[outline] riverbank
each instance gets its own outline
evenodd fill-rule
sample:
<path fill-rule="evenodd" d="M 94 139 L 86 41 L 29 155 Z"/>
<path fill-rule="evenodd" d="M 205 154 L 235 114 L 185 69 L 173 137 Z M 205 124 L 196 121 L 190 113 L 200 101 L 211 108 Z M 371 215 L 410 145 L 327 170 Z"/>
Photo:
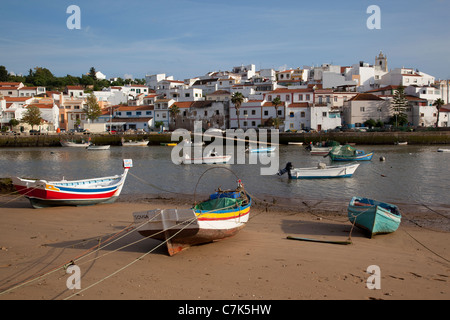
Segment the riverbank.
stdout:
<path fill-rule="evenodd" d="M 377 299 L 392 300 L 396 299 L 407 300 L 423 299 L 448 300 L 450 296 L 449 233 L 419 226 L 416 220 L 409 220 L 410 209 L 396 233 L 368 239 L 359 229 L 352 229 L 344 214 L 345 207 L 336 204 L 330 207 L 317 203 L 307 202 L 302 205 L 286 206 L 259 204 L 252 207 L 250 220 L 245 228 L 234 237 L 218 242 L 190 248 L 172 257 L 167 256 L 164 246 L 157 247 L 160 242 L 146 239 L 125 248 L 127 244 L 144 239 L 135 231 L 106 248 L 93 252 L 89 257 L 76 261 L 82 272 L 81 290 L 69 291 L 66 287 L 67 274 L 61 269 L 28 285 L 0 295 L 1 300 L 31 299 L 56 300 L 69 298 L 75 300 L 120 299 L 181 300 L 326 300 L 345 299 L 358 300 Z M 0 288 L 0 292 L 55 268 L 85 253 L 100 242 L 105 243 L 109 237 L 130 226 L 133 212 L 161 208 L 189 208 L 193 199 L 187 198 L 121 197 L 118 203 L 85 207 L 59 207 L 33 210 L 26 199 L 10 202 L 0 210 Z M 380 266 L 381 290 L 369 290 L 365 284 L 370 275 L 365 271 L 372 265 Z M 288 240 L 287 236 L 303 237 L 322 240 L 347 240 L 351 234 L 352 245 L 342 245 Z M 427 219 L 440 217 L 430 214 Z"/>
<path fill-rule="evenodd" d="M 360 132 L 294 133 L 279 133 L 279 144 L 286 144 L 293 142 L 303 142 L 304 144 L 313 143 L 330 140 L 336 141 L 342 144 L 351 143 L 362 145 L 392 145 L 398 142 L 406 142 L 412 145 L 441 145 L 450 144 L 450 131 L 420 131 L 416 132 Z M 83 140 L 87 141 L 90 137 L 92 143 L 99 145 L 105 145 L 120 146 L 122 138 L 135 141 L 145 140 L 149 140 L 149 145 L 158 145 L 172 142 L 171 137 L 171 133 L 154 133 L 150 134 L 87 134 L 57 134 L 25 135 L 0 135 L 0 147 L 61 147 L 60 140 L 66 140 L 80 142 Z"/>

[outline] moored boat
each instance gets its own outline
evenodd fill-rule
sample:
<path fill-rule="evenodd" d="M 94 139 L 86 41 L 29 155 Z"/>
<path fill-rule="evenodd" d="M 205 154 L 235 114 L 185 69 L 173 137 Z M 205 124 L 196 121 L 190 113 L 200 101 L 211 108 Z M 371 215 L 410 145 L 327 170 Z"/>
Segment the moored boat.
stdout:
<path fill-rule="evenodd" d="M 110 149 L 110 145 L 94 145 L 92 144 L 87 147 L 87 150 L 108 150 Z"/>
<path fill-rule="evenodd" d="M 91 144 L 88 142 L 83 142 L 79 143 L 71 141 L 60 141 L 60 142 L 63 147 L 87 147 Z"/>
<path fill-rule="evenodd" d="M 338 165 L 328 166 L 323 163 L 319 163 L 317 167 L 298 168 L 294 168 L 290 162 L 289 162 L 284 169 L 280 170 L 278 173 L 279 177 L 285 173 L 288 173 L 289 179 L 319 179 L 342 178 L 347 178 L 352 177 L 359 165 L 358 163 L 354 164 L 344 165 Z"/>
<path fill-rule="evenodd" d="M 334 161 L 369 161 L 373 158 L 374 152 L 366 153 L 362 150 L 358 150 L 355 148 L 349 145 L 346 145 L 342 146 L 336 146 L 332 148 L 328 155 Z"/>
<path fill-rule="evenodd" d="M 13 185 L 19 193 L 29 199 L 33 208 L 40 208 L 52 206 L 70 206 L 91 205 L 101 203 L 113 203 L 119 196 L 123 187 L 128 171 L 132 166 L 132 160 L 126 159 L 123 162 L 124 172 L 119 175 L 99 178 L 79 180 L 73 180 L 69 181 L 64 179 L 59 181 L 35 180 L 16 177 L 12 177 Z"/>
<path fill-rule="evenodd" d="M 251 198 L 245 191 L 239 180 L 238 186 L 235 190 L 227 191 L 221 191 L 220 189 L 206 200 L 195 205 L 190 209 L 159 209 L 133 213 L 135 228 L 142 236 L 159 240 L 165 242 L 170 256 L 175 254 L 190 246 L 207 243 L 227 238 L 233 236 L 243 228 L 248 221 L 252 202 Z"/>
<path fill-rule="evenodd" d="M 192 158 L 187 154 L 185 154 L 181 161 L 182 164 L 221 164 L 229 162 L 231 159 L 232 155 L 221 155 L 215 151 L 211 151 L 205 156 L 198 158 Z"/>
<path fill-rule="evenodd" d="M 450 152 L 450 149 L 439 148 L 437 151 L 440 152 Z"/>
<path fill-rule="evenodd" d="M 402 216 L 398 207 L 398 206 L 391 204 L 367 198 L 359 197 L 353 197 L 348 206 L 348 217 L 350 222 L 360 228 L 367 232 L 370 237 L 372 237 L 377 234 L 382 234 L 391 233 L 397 230 L 401 222 Z"/>
<path fill-rule="evenodd" d="M 121 142 L 122 146 L 147 146 L 149 142 L 148 140 L 138 141 L 131 141 L 133 140 L 126 141 L 122 138 Z"/>
<path fill-rule="evenodd" d="M 321 147 L 311 146 L 310 154 L 313 155 L 321 156 L 325 156 L 329 154 L 329 153 L 332 149 L 332 147 Z"/>
<path fill-rule="evenodd" d="M 248 150 L 251 153 L 267 153 L 274 152 L 276 149 L 276 147 L 257 148 L 253 149 L 249 147 Z"/>

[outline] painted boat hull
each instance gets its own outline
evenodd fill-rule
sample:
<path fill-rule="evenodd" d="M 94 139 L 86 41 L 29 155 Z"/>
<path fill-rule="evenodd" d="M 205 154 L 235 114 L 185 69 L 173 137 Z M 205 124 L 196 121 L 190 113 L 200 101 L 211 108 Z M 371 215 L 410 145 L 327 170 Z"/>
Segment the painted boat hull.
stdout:
<path fill-rule="evenodd" d="M 348 218 L 351 223 L 368 233 L 370 237 L 379 234 L 385 234 L 395 232 L 398 228 L 401 222 L 401 214 L 397 206 L 371 199 L 359 197 L 353 197 L 350 202 L 348 208 Z"/>
<path fill-rule="evenodd" d="M 59 181 L 33 180 L 16 177 L 11 178 L 14 186 L 19 193 L 29 199 L 31 204 L 35 208 L 41 208 L 55 206 L 79 206 L 92 205 L 102 203 L 112 203 L 119 197 L 126 179 L 129 167 L 125 167 L 124 174 L 108 177 L 91 179 L 68 181 L 65 180 Z"/>
<path fill-rule="evenodd" d="M 436 151 L 441 152 L 450 152 L 450 149 L 446 149 L 440 148 Z"/>
<path fill-rule="evenodd" d="M 328 166 L 324 168 L 313 167 L 309 168 L 297 168 L 291 169 L 289 179 L 319 179 L 342 178 L 348 178 L 352 177 L 356 170 L 359 166 L 359 164 L 351 164 L 353 165 L 332 166 Z"/>
<path fill-rule="evenodd" d="M 171 256 L 191 246 L 208 243 L 228 238 L 237 234 L 240 230 L 244 228 L 249 219 L 251 204 L 251 199 L 245 205 L 230 209 L 209 211 L 193 209 L 171 209 L 159 210 L 161 209 L 133 213 L 135 225 L 137 230 L 142 236 L 166 242 L 168 253 Z"/>

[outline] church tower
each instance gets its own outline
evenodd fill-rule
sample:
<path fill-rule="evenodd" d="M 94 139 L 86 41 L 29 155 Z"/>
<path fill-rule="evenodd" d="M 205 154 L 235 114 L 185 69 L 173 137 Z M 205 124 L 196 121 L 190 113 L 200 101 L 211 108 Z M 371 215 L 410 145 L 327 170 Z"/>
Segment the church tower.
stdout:
<path fill-rule="evenodd" d="M 384 72 L 388 72 L 387 58 L 380 50 L 380 54 L 375 58 L 375 68 L 379 70 Z"/>

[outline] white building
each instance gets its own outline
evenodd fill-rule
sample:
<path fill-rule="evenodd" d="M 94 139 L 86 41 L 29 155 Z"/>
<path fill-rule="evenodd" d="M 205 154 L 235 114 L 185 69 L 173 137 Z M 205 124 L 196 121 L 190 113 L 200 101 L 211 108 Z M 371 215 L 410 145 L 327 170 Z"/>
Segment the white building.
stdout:
<path fill-rule="evenodd" d="M 422 72 L 415 71 L 414 69 L 408 68 L 396 68 L 382 76 L 380 83 L 382 86 L 395 85 L 393 86 L 403 85 L 405 88 L 411 85 L 422 86 L 428 86 L 434 84 L 435 78 L 429 75 Z"/>

